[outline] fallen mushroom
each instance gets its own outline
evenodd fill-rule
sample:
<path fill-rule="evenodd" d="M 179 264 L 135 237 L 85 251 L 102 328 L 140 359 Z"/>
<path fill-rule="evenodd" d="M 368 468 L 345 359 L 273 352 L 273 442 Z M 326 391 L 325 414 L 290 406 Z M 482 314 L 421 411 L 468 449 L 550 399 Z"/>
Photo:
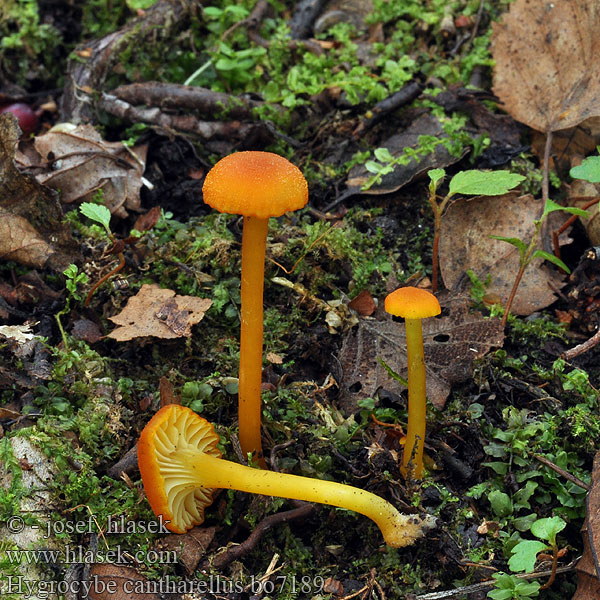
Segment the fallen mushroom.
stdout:
<path fill-rule="evenodd" d="M 405 476 L 420 479 L 423 472 L 423 454 L 426 426 L 426 380 L 422 328 L 422 319 L 440 314 L 441 308 L 435 296 L 426 290 L 408 286 L 396 290 L 387 296 L 385 300 L 385 310 L 392 315 L 405 318 L 408 371 L 408 392 L 409 396 L 408 409 L 407 437 L 403 452 L 402 471 Z"/>
<path fill-rule="evenodd" d="M 260 466 L 267 467 L 263 458 L 260 427 L 261 421 L 261 394 L 262 370 L 264 265 L 269 217 L 282 216 L 286 212 L 302 208 L 308 202 L 308 185 L 300 170 L 281 156 L 269 152 L 247 151 L 230 154 L 217 162 L 207 175 L 203 187 L 204 201 L 220 212 L 244 215 L 242 243 L 240 358 L 239 373 L 239 438 L 242 451 L 246 454 L 250 453 Z"/>
<path fill-rule="evenodd" d="M 162 517 L 167 528 L 176 533 L 183 533 L 204 521 L 204 510 L 212 501 L 212 493 L 215 488 L 225 488 L 260 494 L 327 504 L 358 512 L 372 519 L 379 527 L 387 544 L 394 547 L 409 546 L 435 524 L 435 519 L 429 516 L 423 519 L 416 516 L 401 514 L 389 503 L 379 496 L 358 488 L 325 480 L 315 479 L 265 470 L 259 470 L 222 459 L 217 446 L 219 439 L 211 424 L 188 408 L 173 404 L 160 409 L 142 431 L 138 444 L 138 462 L 147 498 L 155 514 Z"/>

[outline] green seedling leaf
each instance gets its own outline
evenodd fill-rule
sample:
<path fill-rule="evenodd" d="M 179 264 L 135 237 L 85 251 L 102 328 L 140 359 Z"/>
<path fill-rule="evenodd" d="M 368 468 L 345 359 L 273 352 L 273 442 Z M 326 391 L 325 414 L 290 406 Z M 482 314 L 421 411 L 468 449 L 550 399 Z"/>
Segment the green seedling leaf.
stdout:
<path fill-rule="evenodd" d="M 104 227 L 110 234 L 110 224 L 111 214 L 109 209 L 104 205 L 87 202 L 83 202 L 79 208 L 81 213 L 88 218 L 104 226 Z"/>
<path fill-rule="evenodd" d="M 499 240 L 510 244 L 514 246 L 518 249 L 521 256 L 523 256 L 527 250 L 527 244 L 518 238 L 493 235 L 489 235 L 490 238 Z"/>
<path fill-rule="evenodd" d="M 524 540 L 516 544 L 512 549 L 512 555 L 508 562 L 509 568 L 514 572 L 533 572 L 537 554 L 543 550 L 548 549 L 548 546 L 542 542 L 537 540 Z"/>
<path fill-rule="evenodd" d="M 491 576 L 496 580 L 496 587 L 486 595 L 493 600 L 513 600 L 517 598 L 521 599 L 538 596 L 540 585 L 537 581 L 529 582 L 522 581 L 514 575 L 510 575 L 505 573 L 496 573 Z"/>
<path fill-rule="evenodd" d="M 469 170 L 457 173 L 450 181 L 449 190 L 449 196 L 456 194 L 471 195 L 483 195 L 487 196 L 502 195 L 515 187 L 525 179 L 525 176 L 511 173 L 508 171 L 491 171 Z"/>
<path fill-rule="evenodd" d="M 365 169 L 369 172 L 374 174 L 378 174 L 382 169 L 382 165 L 379 163 L 375 161 L 370 160 L 365 163 Z"/>
<path fill-rule="evenodd" d="M 584 159 L 580 165 L 570 169 L 570 175 L 572 178 L 581 179 L 593 183 L 600 183 L 600 156 L 594 156 Z"/>
<path fill-rule="evenodd" d="M 574 207 L 565 207 L 558 204 L 552 200 L 548 198 L 545 205 L 543 214 L 539 221 L 541 221 L 549 214 L 556 211 L 561 211 L 587 218 L 589 215 L 585 210 Z"/>
<path fill-rule="evenodd" d="M 377 160 L 384 163 L 389 162 L 394 160 L 393 156 L 388 149 L 384 147 L 381 147 L 374 150 L 374 154 Z"/>
<path fill-rule="evenodd" d="M 548 540 L 553 547 L 556 543 L 556 535 L 566 527 L 566 523 L 561 517 L 551 517 L 547 518 L 543 518 L 536 521 L 532 524 L 531 529 L 532 534 L 541 539 Z"/>
<path fill-rule="evenodd" d="M 554 255 L 548 252 L 540 250 L 536 250 L 532 256 L 542 258 L 554 264 L 563 270 L 568 274 L 571 272 L 564 262 Z"/>
<path fill-rule="evenodd" d="M 506 517 L 513 513 L 513 506 L 510 497 L 505 493 L 498 490 L 492 490 L 488 497 L 490 503 L 493 511 L 498 517 Z"/>
<path fill-rule="evenodd" d="M 431 181 L 429 187 L 430 192 L 434 194 L 436 191 L 439 185 L 444 178 L 446 174 L 445 170 L 441 168 L 432 169 L 427 172 Z"/>

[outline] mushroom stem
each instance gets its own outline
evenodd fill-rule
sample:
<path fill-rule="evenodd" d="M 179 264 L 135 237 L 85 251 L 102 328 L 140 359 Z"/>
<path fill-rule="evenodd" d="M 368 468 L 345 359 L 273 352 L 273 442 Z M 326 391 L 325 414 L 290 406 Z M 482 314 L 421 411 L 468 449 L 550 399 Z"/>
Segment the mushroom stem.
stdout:
<path fill-rule="evenodd" d="M 405 318 L 408 371 L 408 388 L 409 392 L 408 409 L 407 438 L 404 448 L 402 466 L 404 476 L 408 475 L 421 480 L 423 471 L 423 453 L 426 425 L 426 379 L 422 330 L 422 320 L 418 318 Z"/>
<path fill-rule="evenodd" d="M 239 376 L 239 441 L 244 454 L 251 453 L 253 457 L 262 468 L 267 468 L 263 456 L 261 437 L 261 398 L 263 331 L 263 297 L 265 250 L 269 219 L 247 216 L 244 219 L 242 243 L 241 300 L 241 322 Z"/>
<path fill-rule="evenodd" d="M 388 502 L 376 495 L 359 488 L 330 481 L 315 479 L 265 470 L 259 470 L 215 457 L 198 450 L 188 448 L 179 450 L 173 458 L 175 463 L 188 465 L 194 472 L 195 477 L 186 482 L 186 487 L 222 488 L 231 489 L 257 494 L 268 495 L 331 505 L 363 514 L 373 520 L 379 527 L 387 544 L 394 547 L 403 547 L 411 544 L 423 534 L 423 529 L 433 525 L 428 521 L 423 521 L 415 516 L 401 514 Z"/>

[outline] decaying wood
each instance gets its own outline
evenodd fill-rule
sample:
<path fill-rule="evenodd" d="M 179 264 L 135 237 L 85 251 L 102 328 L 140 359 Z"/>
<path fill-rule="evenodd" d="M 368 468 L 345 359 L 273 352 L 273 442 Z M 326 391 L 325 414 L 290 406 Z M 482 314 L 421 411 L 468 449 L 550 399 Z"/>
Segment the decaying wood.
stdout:
<path fill-rule="evenodd" d="M 169 83 L 149 81 L 120 86 L 112 91 L 111 95 L 131 105 L 141 105 L 152 106 L 162 108 L 195 110 L 210 117 L 225 116 L 229 119 L 252 119 L 252 109 L 262 106 L 264 103 L 245 96 L 232 96 L 228 94 L 210 90 L 206 88 Z"/>
<path fill-rule="evenodd" d="M 258 135 L 271 137 L 268 127 L 261 123 L 243 123 L 239 121 L 222 122 L 218 121 L 203 121 L 190 114 L 170 114 L 162 111 L 156 107 L 145 108 L 132 105 L 110 94 L 102 93 L 99 102 L 99 107 L 105 111 L 119 118 L 133 122 L 145 123 L 149 125 L 153 125 L 169 133 L 189 133 L 197 135 L 203 139 L 221 138 L 239 140 Z"/>
<path fill-rule="evenodd" d="M 184 26 L 190 16 L 197 8 L 197 3 L 192 0 L 161 0 L 144 12 L 143 16 L 131 20 L 121 29 L 96 40 L 81 45 L 74 51 L 77 58 L 69 60 L 65 86 L 60 106 L 61 120 L 78 124 L 92 119 L 94 115 L 90 92 L 102 89 L 105 80 L 119 59 L 120 54 L 128 47 L 141 45 L 151 37 L 166 38 L 172 35 L 174 31 Z M 81 56 L 90 56 L 83 63 Z"/>

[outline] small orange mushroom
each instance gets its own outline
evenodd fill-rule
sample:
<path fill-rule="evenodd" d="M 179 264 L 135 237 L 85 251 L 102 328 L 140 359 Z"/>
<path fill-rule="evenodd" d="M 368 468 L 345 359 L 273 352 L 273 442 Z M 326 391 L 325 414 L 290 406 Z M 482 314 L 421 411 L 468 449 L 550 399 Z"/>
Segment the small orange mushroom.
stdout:
<path fill-rule="evenodd" d="M 212 503 L 212 494 L 215 488 L 224 488 L 259 494 L 323 503 L 358 512 L 372 519 L 380 528 L 387 544 L 394 547 L 409 546 L 436 522 L 430 515 L 422 519 L 414 515 L 402 515 L 389 503 L 379 496 L 358 488 L 326 480 L 315 479 L 265 470 L 259 470 L 222 459 L 217 446 L 219 439 L 211 424 L 188 408 L 173 403 L 160 409 L 142 431 L 138 444 L 138 462 L 147 498 L 155 514 L 162 517 L 167 528 L 176 533 L 182 533 L 203 522 L 205 508 Z"/>
<path fill-rule="evenodd" d="M 280 216 L 286 212 L 303 208 L 308 201 L 308 185 L 300 170 L 283 157 L 269 152 L 248 151 L 231 154 L 218 161 L 207 175 L 203 187 L 204 201 L 220 212 L 244 215 L 242 243 L 240 363 L 239 368 L 239 437 L 242 451 L 253 456 L 262 467 L 266 466 L 263 458 L 260 427 L 261 421 L 261 393 L 262 369 L 264 263 L 269 218 Z"/>
<path fill-rule="evenodd" d="M 441 313 L 441 307 L 435 296 L 426 290 L 409 286 L 397 289 L 385 298 L 385 310 L 392 315 L 405 318 L 408 371 L 408 391 L 409 395 L 408 410 L 407 437 L 404 448 L 402 466 L 404 475 L 418 479 L 422 478 L 423 466 L 423 454 L 426 426 L 426 379 L 422 330 L 422 319 L 435 316 Z"/>

